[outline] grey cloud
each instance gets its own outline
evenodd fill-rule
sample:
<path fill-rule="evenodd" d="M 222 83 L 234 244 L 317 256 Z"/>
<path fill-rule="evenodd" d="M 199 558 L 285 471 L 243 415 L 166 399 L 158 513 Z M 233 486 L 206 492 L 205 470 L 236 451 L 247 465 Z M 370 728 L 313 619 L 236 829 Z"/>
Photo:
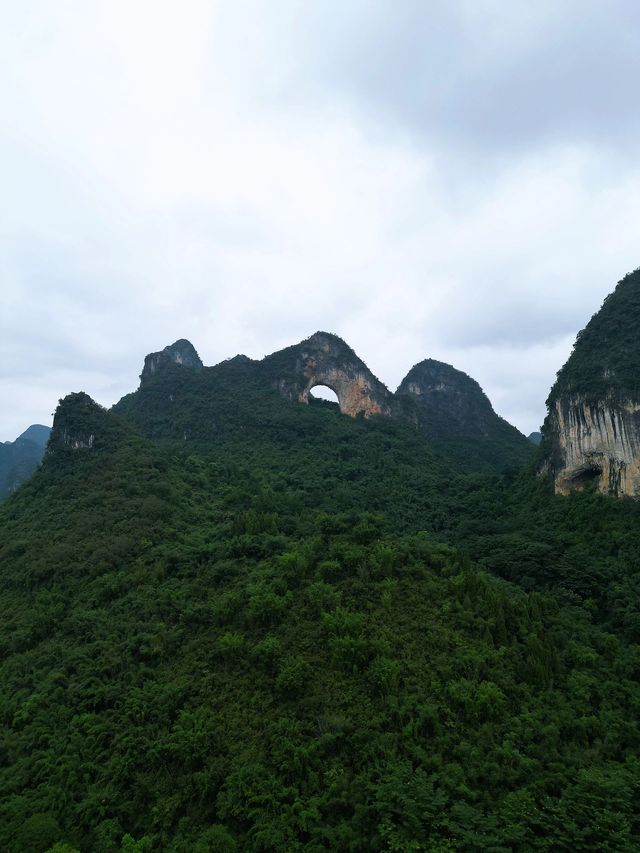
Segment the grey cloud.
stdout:
<path fill-rule="evenodd" d="M 460 288 L 455 301 L 455 309 L 443 315 L 438 324 L 438 340 L 464 342 L 465 349 L 485 346 L 498 348 L 507 346 L 517 350 L 525 350 L 543 344 L 553 346 L 557 341 L 567 337 L 574 337 L 600 306 L 599 302 L 593 302 L 591 307 L 579 298 L 554 298 L 553 289 L 548 287 L 538 293 L 532 286 L 518 291 L 507 282 L 494 281 L 490 287 L 477 291 Z M 604 285 L 603 298 L 613 285 Z M 567 286 L 571 282 L 558 282 L 561 295 L 563 285 Z"/>
<path fill-rule="evenodd" d="M 403 3 L 351 4 L 328 24 L 325 16 L 301 13 L 294 39 L 278 34 L 296 54 L 295 73 L 283 89 L 304 99 L 309 86 L 349 99 L 354 108 L 382 124 L 399 124 L 415 135 L 459 151 L 481 151 L 492 156 L 542 143 L 586 141 L 594 143 L 625 145 L 640 126 L 636 82 L 640 75 L 640 7 L 630 0 L 611 2 L 520 3 L 500 4 L 498 14 L 510 19 L 509 31 L 496 38 L 495 3 L 423 2 L 417 0 Z"/>

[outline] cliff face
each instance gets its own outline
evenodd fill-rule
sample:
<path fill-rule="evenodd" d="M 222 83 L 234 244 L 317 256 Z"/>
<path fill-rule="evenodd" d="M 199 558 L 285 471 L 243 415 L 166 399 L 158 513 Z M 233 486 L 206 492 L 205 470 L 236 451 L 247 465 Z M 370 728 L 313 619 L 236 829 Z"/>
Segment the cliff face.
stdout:
<path fill-rule="evenodd" d="M 612 399 L 592 402 L 584 395 L 575 394 L 555 399 L 545 425 L 545 439 L 551 450 L 544 468 L 553 478 L 556 491 L 561 495 L 583 487 L 595 480 L 600 491 L 620 496 L 640 497 L 640 401 Z"/>
<path fill-rule="evenodd" d="M 340 337 L 324 332 L 318 332 L 301 343 L 275 353 L 262 361 L 262 370 L 269 374 L 271 383 L 287 399 L 307 403 L 311 389 L 318 385 L 325 385 L 335 392 L 338 398 L 341 412 L 354 417 L 361 414 L 365 417 L 377 415 L 391 415 L 393 408 L 393 395 L 372 373 L 351 348 Z"/>
<path fill-rule="evenodd" d="M 419 426 L 427 438 L 454 453 L 468 468 L 489 464 L 503 466 L 524 464 L 531 457 L 532 445 L 518 430 L 496 414 L 488 398 L 478 383 L 466 374 L 445 363 L 431 359 L 427 359 L 414 366 L 399 386 L 397 394 L 410 397 L 414 401 L 418 415 Z"/>
<path fill-rule="evenodd" d="M 618 496 L 640 497 L 640 272 L 634 272 L 621 281 L 600 310 L 578 336 L 572 355 L 562 369 L 548 399 L 548 414 L 543 429 L 544 460 L 540 472 L 551 477 L 557 492 L 563 494 L 595 482 L 599 491 Z"/>

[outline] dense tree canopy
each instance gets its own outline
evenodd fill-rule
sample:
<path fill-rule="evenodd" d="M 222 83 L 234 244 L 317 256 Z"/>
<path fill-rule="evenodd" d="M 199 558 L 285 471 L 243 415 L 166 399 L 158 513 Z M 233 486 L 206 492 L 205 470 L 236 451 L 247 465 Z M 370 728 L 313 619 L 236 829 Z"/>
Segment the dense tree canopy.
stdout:
<path fill-rule="evenodd" d="M 43 468 L 0 508 L 0 584 L 5 617 L 0 623 L 0 717 L 3 735 L 0 769 L 0 847 L 12 853 L 90 851 L 494 851 L 635 851 L 640 843 L 640 743 L 640 505 L 587 492 L 556 499 L 529 469 L 471 475 L 453 461 L 457 456 L 430 444 L 408 423 L 347 418 L 322 400 L 307 406 L 285 402 L 263 384 L 243 382 L 241 360 L 216 373 L 169 368 L 107 413 L 79 395 L 66 398 L 60 416 Z M 72 431 L 95 439 L 74 450 L 67 440 Z"/>
<path fill-rule="evenodd" d="M 552 403 L 562 395 L 577 393 L 584 394 L 589 402 L 595 403 L 614 396 L 620 399 L 640 399 L 640 341 L 637 333 L 640 328 L 640 269 L 625 276 L 583 330 L 578 334 L 572 355 L 560 371 L 556 382 L 550 393 L 548 402 Z"/>

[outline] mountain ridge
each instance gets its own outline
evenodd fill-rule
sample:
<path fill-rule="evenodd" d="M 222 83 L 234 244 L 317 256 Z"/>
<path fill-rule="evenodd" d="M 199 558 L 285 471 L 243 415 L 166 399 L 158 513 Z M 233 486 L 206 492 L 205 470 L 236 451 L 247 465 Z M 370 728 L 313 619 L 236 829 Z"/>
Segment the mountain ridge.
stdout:
<path fill-rule="evenodd" d="M 427 440 L 440 447 L 444 453 L 454 453 L 471 468 L 519 466 L 531 459 L 531 446 L 525 437 L 494 412 L 490 403 L 476 382 L 449 365 L 441 365 L 453 382 L 450 395 L 431 395 L 426 406 L 424 395 L 413 393 L 416 365 L 393 393 L 376 377 L 345 341 L 335 334 L 319 331 L 298 343 L 256 360 L 241 356 L 225 360 L 211 367 L 204 366 L 201 361 L 175 360 L 167 356 L 173 348 L 189 346 L 189 352 L 196 352 L 192 344 L 183 340 L 147 357 L 140 388 L 117 403 L 113 408 L 116 413 L 132 412 L 141 405 L 147 409 L 146 419 L 150 419 L 149 400 L 155 396 L 154 418 L 157 422 L 180 421 L 178 398 L 188 384 L 200 387 L 203 409 L 208 407 L 210 424 L 226 420 L 226 414 L 211 402 L 224 399 L 229 410 L 237 409 L 232 393 L 234 385 L 241 398 L 243 384 L 255 391 L 258 385 L 274 390 L 288 402 L 308 403 L 311 388 L 324 384 L 336 393 L 342 414 L 367 418 L 389 417 L 417 426 Z M 203 429 L 192 422 L 183 425 L 183 438 L 198 433 L 203 437 Z M 162 375 L 171 388 L 162 400 L 158 392 Z M 455 416 L 451 407 L 452 394 L 456 397 Z M 153 373 L 146 370 L 149 363 L 156 364 Z M 251 413 L 247 411 L 244 418 L 251 422 Z M 421 364 L 442 364 L 427 360 Z"/>

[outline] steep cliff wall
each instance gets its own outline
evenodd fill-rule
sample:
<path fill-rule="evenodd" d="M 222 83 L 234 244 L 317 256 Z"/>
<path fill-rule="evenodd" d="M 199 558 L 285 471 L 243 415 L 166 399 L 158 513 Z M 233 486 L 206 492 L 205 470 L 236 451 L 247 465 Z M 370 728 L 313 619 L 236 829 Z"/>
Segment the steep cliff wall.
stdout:
<path fill-rule="evenodd" d="M 601 492 L 640 498 L 640 402 L 614 399 L 590 402 L 587 397 L 576 394 L 555 399 L 545 425 L 545 439 L 552 448 L 545 470 L 553 476 L 556 492 L 566 494 L 574 489 L 580 489 L 595 480 Z"/>
<path fill-rule="evenodd" d="M 563 494 L 595 482 L 600 491 L 618 496 L 640 497 L 640 273 L 636 271 L 624 278 L 578 337 L 571 356 L 560 372 L 548 400 L 548 414 L 543 429 L 544 460 L 540 472 L 551 477 L 557 492 Z"/>

